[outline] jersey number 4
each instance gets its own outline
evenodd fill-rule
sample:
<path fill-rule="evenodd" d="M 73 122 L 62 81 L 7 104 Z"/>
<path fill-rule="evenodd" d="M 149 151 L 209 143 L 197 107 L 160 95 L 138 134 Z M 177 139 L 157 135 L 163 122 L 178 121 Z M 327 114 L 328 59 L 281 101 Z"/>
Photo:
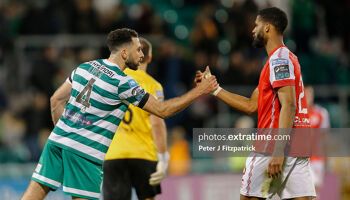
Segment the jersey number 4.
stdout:
<path fill-rule="evenodd" d="M 88 108 L 90 107 L 90 103 L 89 102 L 92 88 L 95 81 L 95 79 L 93 78 L 91 79 L 90 79 L 82 91 L 78 94 L 76 98 L 76 102 L 80 103 L 81 104 L 86 108 Z"/>

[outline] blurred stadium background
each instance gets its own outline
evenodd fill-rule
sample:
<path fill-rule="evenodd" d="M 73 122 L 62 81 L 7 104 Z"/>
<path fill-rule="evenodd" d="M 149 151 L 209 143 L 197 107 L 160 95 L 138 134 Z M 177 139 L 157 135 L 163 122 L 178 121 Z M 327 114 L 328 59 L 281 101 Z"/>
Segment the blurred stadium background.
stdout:
<path fill-rule="evenodd" d="M 349 18 L 350 2 L 346 0 L 333 1 L 329 0 L 152 0 L 145 1 L 129 0 L 0 0 L 0 199 L 18 199 L 25 189 L 43 147 L 52 127 L 49 105 L 49 99 L 53 92 L 79 63 L 107 56 L 109 52 L 105 46 L 106 33 L 116 28 L 127 27 L 135 29 L 141 36 L 150 40 L 153 45 L 153 61 L 148 69 L 150 74 L 163 84 L 166 99 L 180 95 L 191 88 L 195 72 L 209 64 L 213 73 L 224 88 L 247 96 L 257 86 L 259 74 L 267 57 L 266 52 L 262 49 L 253 49 L 251 45 L 255 15 L 259 9 L 271 6 L 280 7 L 288 13 L 289 24 L 284 43 L 298 56 L 302 69 L 304 83 L 315 87 L 315 102 L 327 108 L 330 114 L 332 128 L 350 128 L 350 23 Z M 192 128 L 201 127 L 256 127 L 256 116 L 245 116 L 233 110 L 211 96 L 203 96 L 192 104 L 189 108 L 175 116 L 167 119 L 167 123 L 171 158 L 168 177 L 163 183 L 164 194 L 160 199 L 194 200 L 201 199 L 238 199 L 241 175 L 244 164 L 244 158 L 200 159 L 191 157 L 192 147 Z M 333 200 L 350 198 L 350 162 L 348 158 L 329 158 L 325 183 L 321 193 L 336 195 L 324 199 Z M 51 193 L 47 199 L 67 199 L 61 192 Z"/>

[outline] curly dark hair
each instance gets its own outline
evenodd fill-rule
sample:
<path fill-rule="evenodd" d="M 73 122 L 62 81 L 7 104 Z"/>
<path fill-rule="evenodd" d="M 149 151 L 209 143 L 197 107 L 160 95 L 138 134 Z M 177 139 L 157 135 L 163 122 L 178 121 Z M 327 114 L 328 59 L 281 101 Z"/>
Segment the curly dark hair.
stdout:
<path fill-rule="evenodd" d="M 272 7 L 270 8 L 266 8 L 259 11 L 258 16 L 260 16 L 263 21 L 267 22 L 272 24 L 280 34 L 284 34 L 283 33 L 286 28 L 288 24 L 288 21 L 286 13 L 280 9 L 276 7 Z"/>
<path fill-rule="evenodd" d="M 118 47 L 119 47 L 124 44 L 131 42 L 132 42 L 132 38 L 137 37 L 138 37 L 138 33 L 135 30 L 127 28 L 120 28 L 122 29 L 117 29 L 110 32 L 107 37 L 107 45 L 110 51 L 111 52 L 116 51 Z"/>

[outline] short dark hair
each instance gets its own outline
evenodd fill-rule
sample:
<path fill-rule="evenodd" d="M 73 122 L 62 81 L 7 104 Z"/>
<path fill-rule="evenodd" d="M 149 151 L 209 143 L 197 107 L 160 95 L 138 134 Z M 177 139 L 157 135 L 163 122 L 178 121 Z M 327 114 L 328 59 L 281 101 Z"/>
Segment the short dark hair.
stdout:
<path fill-rule="evenodd" d="M 288 21 L 286 13 L 280 9 L 276 7 L 272 7 L 270 8 L 266 8 L 259 11 L 258 16 L 260 16 L 263 21 L 267 22 L 272 24 L 280 34 L 284 34 L 283 33 L 286 28 L 288 24 Z"/>
<path fill-rule="evenodd" d="M 141 63 L 143 63 L 147 62 L 148 59 L 150 55 L 149 56 L 149 52 L 152 47 L 151 43 L 146 39 L 144 38 L 140 38 L 141 47 L 142 53 L 143 51 L 144 56 L 141 61 Z"/>
<path fill-rule="evenodd" d="M 110 51 L 111 52 L 115 51 L 120 46 L 127 43 L 132 42 L 132 38 L 134 37 L 138 37 L 138 34 L 135 30 L 126 28 L 120 28 L 122 29 L 117 29 L 113 31 L 110 32 L 107 37 L 107 45 Z"/>

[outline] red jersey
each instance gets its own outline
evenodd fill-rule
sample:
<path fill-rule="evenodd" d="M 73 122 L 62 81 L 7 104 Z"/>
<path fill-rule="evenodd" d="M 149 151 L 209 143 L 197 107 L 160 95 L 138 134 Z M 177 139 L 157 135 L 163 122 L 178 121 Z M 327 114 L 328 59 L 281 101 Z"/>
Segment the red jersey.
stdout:
<path fill-rule="evenodd" d="M 311 128 L 330 128 L 330 125 L 328 113 L 326 109 L 322 107 L 317 105 L 313 105 L 310 109 L 309 107 L 309 112 L 310 122 Z"/>
<path fill-rule="evenodd" d="M 272 138 L 278 134 L 279 120 L 281 105 L 279 101 L 277 89 L 286 86 L 295 86 L 295 96 L 297 108 L 295 114 L 295 119 L 293 124 L 293 128 L 310 128 L 310 123 L 302 78 L 300 67 L 297 57 L 284 45 L 278 47 L 269 54 L 269 58 L 266 63 L 260 75 L 258 89 L 259 93 L 258 100 L 258 121 L 259 135 L 271 135 Z M 288 154 L 290 156 L 306 157 L 305 152 L 307 152 L 308 146 L 303 143 L 303 134 L 298 134 L 299 137 L 295 137 L 290 141 L 290 150 Z M 255 145 L 256 152 L 265 153 L 272 153 L 274 149 L 275 140 L 255 141 L 254 145 Z M 300 147 L 301 143 L 305 146 Z"/>
<path fill-rule="evenodd" d="M 264 67 L 260 75 L 258 88 L 259 92 L 258 101 L 258 128 L 278 128 L 279 124 L 279 118 L 281 106 L 278 97 L 277 88 L 288 86 L 295 86 L 296 97 L 296 102 L 297 106 L 293 128 L 305 128 L 310 127 L 310 122 L 308 113 L 307 104 L 304 92 L 304 88 L 301 74 L 300 65 L 297 58 L 286 46 L 283 45 L 278 47 L 269 54 L 269 58 Z"/>
<path fill-rule="evenodd" d="M 325 108 L 322 107 L 317 105 L 313 105 L 309 110 L 310 122 L 311 128 L 330 128 L 330 123 L 329 119 L 328 112 Z M 311 157 L 310 160 L 312 162 L 316 160 L 321 160 L 325 162 L 326 158 L 324 157 Z"/>

